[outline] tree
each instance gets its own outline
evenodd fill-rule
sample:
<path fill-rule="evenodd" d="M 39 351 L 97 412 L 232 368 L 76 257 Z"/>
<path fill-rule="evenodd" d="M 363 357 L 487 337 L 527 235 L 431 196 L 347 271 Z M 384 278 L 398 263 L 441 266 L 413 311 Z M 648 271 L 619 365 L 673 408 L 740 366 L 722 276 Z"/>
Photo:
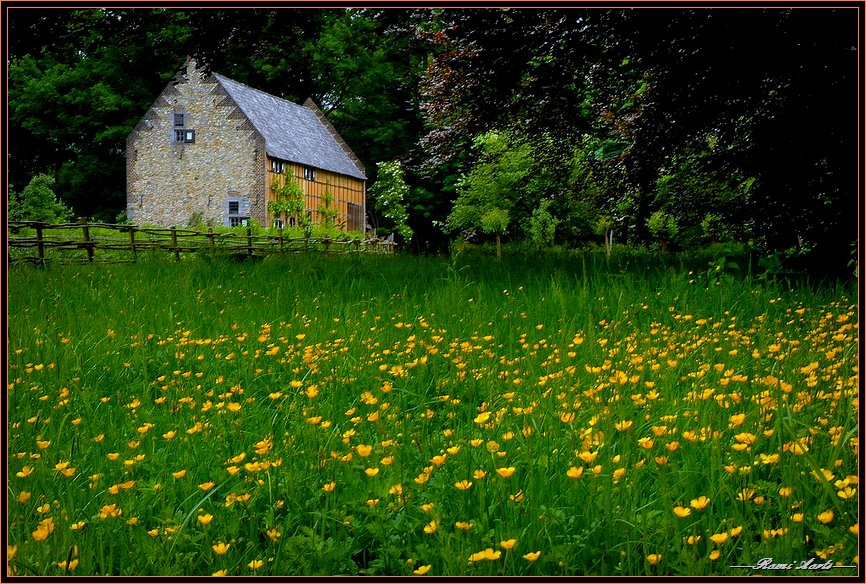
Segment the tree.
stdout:
<path fill-rule="evenodd" d="M 483 233 L 496 235 L 497 257 L 501 257 L 501 236 L 505 234 L 511 221 L 511 210 L 523 184 L 532 169 L 531 149 L 529 144 L 520 141 L 505 132 L 492 131 L 478 137 L 473 144 L 480 151 L 478 160 L 458 185 L 458 197 L 448 218 L 449 230 L 469 230 L 480 229 Z"/>
<path fill-rule="evenodd" d="M 370 187 L 369 192 L 373 204 L 373 208 L 380 216 L 388 221 L 396 232 L 407 241 L 411 240 L 414 231 L 407 223 L 409 215 L 406 205 L 410 190 L 405 181 L 404 172 L 399 162 L 395 161 L 377 163 L 377 181 Z"/>
<path fill-rule="evenodd" d="M 192 34 L 181 13 L 165 10 L 88 10 L 11 8 L 10 23 L 17 32 L 9 47 L 10 183 L 20 189 L 29 177 L 44 170 L 56 177 L 59 193 L 80 214 L 110 220 L 125 207 L 125 139 L 185 56 L 174 52 Z M 54 35 L 46 36 L 43 26 Z M 21 38 L 31 33 L 34 39 Z"/>
<path fill-rule="evenodd" d="M 33 221 L 47 223 L 66 222 L 71 216 L 71 211 L 63 202 L 58 200 L 53 189 L 55 182 L 54 178 L 46 174 L 37 174 L 19 195 L 10 191 L 9 210 L 9 220 L 14 221 Z"/>

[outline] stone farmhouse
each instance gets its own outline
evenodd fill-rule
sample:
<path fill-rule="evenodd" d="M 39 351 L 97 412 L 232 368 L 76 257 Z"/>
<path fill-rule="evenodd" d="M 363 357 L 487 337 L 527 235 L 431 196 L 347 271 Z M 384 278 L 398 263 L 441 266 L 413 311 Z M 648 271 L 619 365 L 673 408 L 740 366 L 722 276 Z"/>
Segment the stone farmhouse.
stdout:
<path fill-rule="evenodd" d="M 329 209 L 336 214 L 336 224 L 348 230 L 364 230 L 366 214 L 366 179 L 364 166 L 310 98 L 301 106 L 216 74 L 206 74 L 191 59 L 166 87 L 127 138 L 126 152 L 127 174 L 127 216 L 138 225 L 183 226 L 200 219 L 210 225 L 237 226 L 256 220 L 263 226 L 295 226 L 300 219 L 295 216 L 277 218 L 268 214 L 268 202 L 277 199 L 272 186 L 285 184 L 286 176 L 293 176 L 303 191 L 306 217 L 316 224 L 320 219 L 319 210 L 330 197 Z"/>

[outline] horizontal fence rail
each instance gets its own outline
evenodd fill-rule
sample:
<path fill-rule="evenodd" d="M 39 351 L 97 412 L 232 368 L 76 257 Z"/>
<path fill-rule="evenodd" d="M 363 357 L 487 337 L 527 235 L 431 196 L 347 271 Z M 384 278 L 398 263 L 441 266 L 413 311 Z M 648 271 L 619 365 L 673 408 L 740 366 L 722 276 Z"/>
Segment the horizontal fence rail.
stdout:
<path fill-rule="evenodd" d="M 174 227 L 164 228 L 98 223 L 90 223 L 83 219 L 76 223 L 53 224 L 29 221 L 7 223 L 8 263 L 13 264 L 25 262 L 38 264 L 53 261 L 64 263 L 105 263 L 136 262 L 140 253 L 151 252 L 166 252 L 172 254 L 177 262 L 184 253 L 208 253 L 241 256 L 262 256 L 279 253 L 323 252 L 328 253 L 372 253 L 389 254 L 395 251 L 394 241 L 378 239 L 355 239 L 347 240 L 316 237 L 295 238 L 285 237 L 282 228 L 275 234 L 254 235 L 251 228 L 247 228 L 245 233 L 216 233 L 211 227 L 205 232 Z"/>

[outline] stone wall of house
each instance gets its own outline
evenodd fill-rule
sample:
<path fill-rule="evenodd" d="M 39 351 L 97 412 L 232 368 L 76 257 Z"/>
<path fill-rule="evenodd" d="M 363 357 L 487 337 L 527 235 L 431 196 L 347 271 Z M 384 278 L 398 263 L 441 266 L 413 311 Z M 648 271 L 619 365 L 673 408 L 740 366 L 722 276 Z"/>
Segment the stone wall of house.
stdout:
<path fill-rule="evenodd" d="M 213 77 L 205 77 L 192 61 L 166 88 L 127 139 L 127 213 L 130 220 L 139 225 L 186 226 L 196 217 L 212 225 L 224 225 L 230 222 L 229 215 L 233 213 L 236 218 L 246 216 L 267 225 L 266 154 L 264 140 Z M 176 141 L 176 130 L 194 130 L 194 141 Z M 176 114 L 182 114 L 182 126 L 177 126 Z"/>

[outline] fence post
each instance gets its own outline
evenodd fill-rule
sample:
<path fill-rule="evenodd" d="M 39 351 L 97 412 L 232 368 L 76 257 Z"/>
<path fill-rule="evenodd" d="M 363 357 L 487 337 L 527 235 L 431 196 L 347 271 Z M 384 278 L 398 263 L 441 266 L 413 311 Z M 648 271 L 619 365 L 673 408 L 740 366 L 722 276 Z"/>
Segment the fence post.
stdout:
<path fill-rule="evenodd" d="M 209 240 L 210 244 L 211 252 L 212 254 L 215 253 L 215 239 L 213 227 L 209 227 L 208 230 L 207 236 Z"/>
<path fill-rule="evenodd" d="M 280 227 L 278 229 L 279 243 L 280 253 L 283 253 L 284 251 L 283 228 L 281 227 Z"/>
<path fill-rule="evenodd" d="M 133 262 L 137 262 L 137 252 L 135 242 L 135 226 L 129 225 L 129 234 L 130 244 L 133 256 Z"/>
<path fill-rule="evenodd" d="M 246 233 L 247 239 L 247 248 L 248 256 L 252 256 L 253 253 L 252 231 L 251 227 L 247 227 Z"/>
<path fill-rule="evenodd" d="M 174 226 L 172 226 L 170 232 L 171 230 L 171 234 L 172 248 L 174 249 L 176 262 L 180 262 L 180 255 L 179 250 L 177 244 L 177 231 L 176 233 L 177 228 Z"/>
<path fill-rule="evenodd" d="M 322 241 L 324 247 L 324 251 L 327 253 L 330 249 L 331 239 L 326 237 Z"/>
<path fill-rule="evenodd" d="M 39 222 L 35 227 L 37 237 L 38 253 L 39 262 L 44 264 L 44 253 L 43 230 L 43 225 Z"/>
<path fill-rule="evenodd" d="M 82 225 L 83 238 L 87 252 L 88 256 L 88 262 L 93 264 L 94 254 L 94 250 L 92 241 L 91 241 L 88 223 L 86 217 L 80 217 L 78 222 Z"/>

